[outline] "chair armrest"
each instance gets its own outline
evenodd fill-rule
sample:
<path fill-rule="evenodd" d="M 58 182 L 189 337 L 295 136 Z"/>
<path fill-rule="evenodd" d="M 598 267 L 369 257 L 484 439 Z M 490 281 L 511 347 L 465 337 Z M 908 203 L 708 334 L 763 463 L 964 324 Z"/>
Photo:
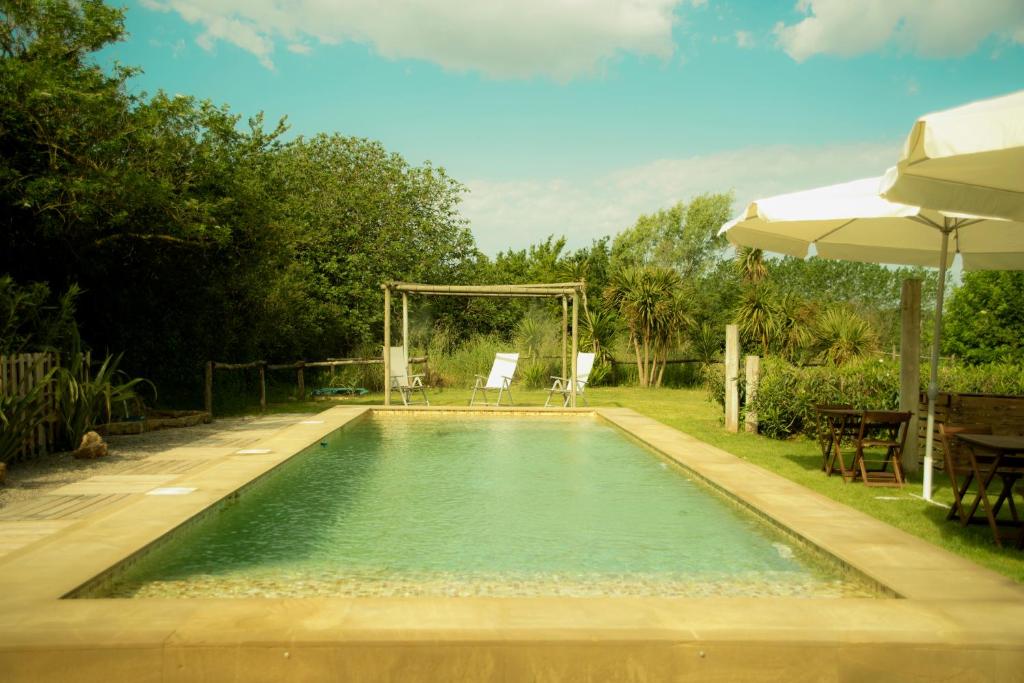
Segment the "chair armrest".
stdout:
<path fill-rule="evenodd" d="M 482 375 L 476 374 L 473 377 L 485 380 L 487 379 L 487 377 Z"/>

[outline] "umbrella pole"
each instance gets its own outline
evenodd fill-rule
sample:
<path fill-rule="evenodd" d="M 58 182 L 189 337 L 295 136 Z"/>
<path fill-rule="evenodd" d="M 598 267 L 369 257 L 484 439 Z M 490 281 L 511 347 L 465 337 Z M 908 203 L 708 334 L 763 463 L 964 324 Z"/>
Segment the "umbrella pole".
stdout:
<path fill-rule="evenodd" d="M 932 500 L 933 453 L 934 439 L 935 407 L 938 391 L 938 369 L 942 323 L 945 282 L 947 263 L 949 235 L 952 229 L 949 225 L 949 218 L 942 229 L 941 253 L 938 277 L 938 289 L 936 301 L 936 311 L 930 365 L 930 376 L 928 388 L 928 408 L 924 465 L 922 497 L 928 501 Z"/>

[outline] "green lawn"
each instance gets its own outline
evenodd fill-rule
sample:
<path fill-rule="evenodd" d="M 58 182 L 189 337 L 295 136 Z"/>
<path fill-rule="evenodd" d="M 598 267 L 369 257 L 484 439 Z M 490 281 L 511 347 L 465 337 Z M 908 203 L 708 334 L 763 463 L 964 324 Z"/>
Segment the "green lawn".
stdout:
<path fill-rule="evenodd" d="M 804 439 L 780 441 L 746 433 L 730 434 L 723 430 L 720 408 L 708 401 L 702 389 L 644 389 L 633 387 L 596 387 L 588 390 L 589 405 L 628 407 L 680 430 L 773 472 L 1012 578 L 1024 583 L 1024 552 L 1011 548 L 997 549 L 987 525 L 965 528 L 954 522 L 945 520 L 946 509 L 926 502 L 912 494 L 920 494 L 920 476 L 912 477 L 909 485 L 902 490 L 883 488 L 867 488 L 857 483 L 845 484 L 840 477 L 826 477 L 820 470 L 821 456 L 818 444 Z M 430 390 L 431 403 L 437 405 L 465 405 L 469 398 L 468 390 Z M 271 412 L 319 411 L 331 406 L 331 402 L 291 402 L 271 405 Z M 546 392 L 514 389 L 514 399 L 520 405 L 543 405 Z M 952 500 L 952 494 L 946 478 L 936 474 L 934 496 L 937 501 L 949 504 Z M 382 394 L 372 394 L 361 398 L 342 401 L 351 404 L 381 404 Z"/>

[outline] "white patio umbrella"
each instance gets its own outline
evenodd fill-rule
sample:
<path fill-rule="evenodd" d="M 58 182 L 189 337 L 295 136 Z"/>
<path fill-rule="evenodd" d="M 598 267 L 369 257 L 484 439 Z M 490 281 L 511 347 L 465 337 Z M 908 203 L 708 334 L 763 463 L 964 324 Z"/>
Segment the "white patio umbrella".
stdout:
<path fill-rule="evenodd" d="M 923 116 L 914 124 L 896 168 L 887 175 L 880 189 L 882 196 L 894 201 L 941 210 L 1024 221 L 1024 90 L 1004 96 L 980 101 Z"/>
<path fill-rule="evenodd" d="M 931 358 L 923 494 L 930 501 L 932 490 L 932 462 L 935 402 L 938 390 L 937 374 L 946 270 L 957 252 L 961 254 L 964 270 L 985 270 L 1024 269 L 1024 222 L 987 218 L 930 210 L 889 201 L 878 196 L 879 178 L 870 178 L 758 200 L 749 204 L 743 214 L 723 226 L 720 231 L 731 243 L 799 257 L 807 256 L 810 245 L 815 245 L 818 257 L 878 263 L 939 267 L 939 276 L 934 337 Z"/>

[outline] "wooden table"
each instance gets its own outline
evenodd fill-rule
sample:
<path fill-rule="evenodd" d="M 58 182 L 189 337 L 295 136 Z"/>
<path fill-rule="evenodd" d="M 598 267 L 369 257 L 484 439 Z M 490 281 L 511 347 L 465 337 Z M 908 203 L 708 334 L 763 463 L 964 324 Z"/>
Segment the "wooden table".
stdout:
<path fill-rule="evenodd" d="M 1018 531 L 1017 548 L 1024 548 L 1024 530 L 1013 499 L 1013 487 L 1024 474 L 1024 441 L 1024 436 L 972 434 L 960 434 L 955 437 L 967 445 L 968 458 L 977 487 L 977 494 L 962 523 L 966 525 L 974 515 L 980 503 L 985 512 L 988 523 L 998 546 L 1003 546 L 997 515 L 1003 502 L 1007 502 L 1012 516 L 1012 524 Z M 997 474 L 1002 480 L 1002 488 L 994 506 L 989 499 L 988 488 Z"/>

